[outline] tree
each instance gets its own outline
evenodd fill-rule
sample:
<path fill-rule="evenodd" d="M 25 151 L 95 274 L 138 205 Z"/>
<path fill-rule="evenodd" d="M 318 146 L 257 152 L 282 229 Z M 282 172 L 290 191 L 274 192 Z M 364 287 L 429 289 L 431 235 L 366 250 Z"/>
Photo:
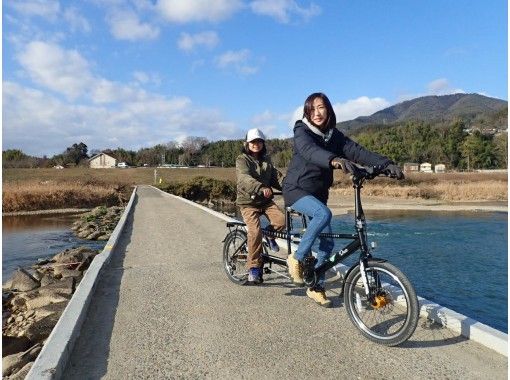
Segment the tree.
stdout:
<path fill-rule="evenodd" d="M 181 146 L 183 153 L 179 158 L 181 161 L 181 157 L 184 165 L 195 164 L 198 162 L 198 157 L 203 147 L 208 144 L 208 140 L 202 137 L 188 136 L 184 140 L 181 144 Z"/>
<path fill-rule="evenodd" d="M 493 140 L 495 157 L 497 162 L 497 167 L 502 168 L 507 168 L 508 164 L 508 133 L 501 133 L 496 135 Z"/>
<path fill-rule="evenodd" d="M 440 141 L 442 149 L 449 161 L 449 166 L 453 168 L 458 167 L 462 157 L 461 149 L 461 145 L 467 134 L 468 133 L 464 132 L 465 126 L 462 121 L 458 121 L 447 128 L 442 130 L 442 138 Z"/>
<path fill-rule="evenodd" d="M 463 166 L 467 168 L 468 170 L 473 169 L 489 168 L 494 167 L 496 160 L 491 144 L 488 138 L 483 135 L 477 130 L 465 139 L 461 146 L 461 150 L 463 159 Z"/>
<path fill-rule="evenodd" d="M 78 144 L 73 144 L 70 148 L 69 146 L 63 154 L 64 163 L 66 164 L 73 163 L 77 166 L 81 160 L 88 159 L 87 151 L 88 151 L 87 145 L 82 142 Z"/>
<path fill-rule="evenodd" d="M 38 158 L 27 155 L 19 149 L 9 149 L 2 152 L 2 164 L 4 168 L 33 168 L 38 166 Z"/>
<path fill-rule="evenodd" d="M 30 157 L 21 151 L 22 150 L 16 149 L 9 149 L 2 152 L 2 157 L 3 161 L 19 161 L 27 158 Z"/>

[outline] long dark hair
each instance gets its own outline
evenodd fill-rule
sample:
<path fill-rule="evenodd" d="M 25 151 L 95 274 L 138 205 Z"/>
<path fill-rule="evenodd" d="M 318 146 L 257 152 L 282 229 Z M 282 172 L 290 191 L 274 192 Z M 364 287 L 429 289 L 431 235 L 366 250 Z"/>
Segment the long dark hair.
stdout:
<path fill-rule="evenodd" d="M 335 127 L 336 123 L 336 116 L 331 103 L 328 98 L 325 94 L 320 92 L 310 94 L 305 101 L 303 111 L 303 117 L 306 117 L 307 120 L 313 124 L 313 122 L 311 121 L 313 102 L 316 98 L 321 98 L 326 106 L 328 117 L 326 124 L 327 129 Z"/>

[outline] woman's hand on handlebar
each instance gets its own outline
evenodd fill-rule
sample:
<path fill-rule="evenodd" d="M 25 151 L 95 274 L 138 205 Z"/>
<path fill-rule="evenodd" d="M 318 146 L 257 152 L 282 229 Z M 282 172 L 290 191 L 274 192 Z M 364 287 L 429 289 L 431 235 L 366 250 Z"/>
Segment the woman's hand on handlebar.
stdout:
<path fill-rule="evenodd" d="M 358 173 L 359 170 L 357 166 L 352 162 L 342 158 L 341 158 L 336 157 L 331 160 L 331 166 L 335 169 L 341 169 L 345 174 L 349 173 L 354 175 Z"/>
<path fill-rule="evenodd" d="M 389 176 L 391 178 L 396 178 L 397 180 L 401 180 L 405 178 L 404 174 L 399 166 L 395 165 L 397 164 L 390 163 L 390 164 L 386 166 L 385 170 L 383 172 Z"/>
<path fill-rule="evenodd" d="M 399 180 L 404 179 L 405 177 L 400 167 L 392 162 L 385 166 L 366 167 L 362 167 L 358 166 L 354 163 L 348 160 L 343 158 L 336 157 L 331 160 L 331 166 L 335 169 L 341 169 L 345 174 L 349 173 L 356 177 L 361 178 L 372 179 L 381 174 Z"/>

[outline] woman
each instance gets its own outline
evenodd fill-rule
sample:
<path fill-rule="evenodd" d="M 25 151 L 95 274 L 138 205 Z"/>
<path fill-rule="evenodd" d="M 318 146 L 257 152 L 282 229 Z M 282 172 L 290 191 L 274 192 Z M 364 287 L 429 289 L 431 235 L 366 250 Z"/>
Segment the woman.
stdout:
<path fill-rule="evenodd" d="M 265 136 L 261 131 L 255 128 L 248 131 L 242 154 L 237 157 L 236 162 L 237 188 L 237 203 L 247 227 L 248 235 L 248 256 L 247 260 L 248 282 L 254 284 L 259 284 L 263 282 L 262 273 L 262 261 L 261 257 L 262 247 L 262 234 L 260 220 L 260 215 L 265 215 L 270 223 L 269 228 L 279 231 L 285 227 L 285 217 L 272 200 L 273 196 L 272 187 L 281 190 L 281 185 L 279 181 L 281 174 L 272 164 L 265 145 Z M 273 251 L 278 251 L 279 248 L 274 239 L 268 239 L 268 244 Z"/>
<path fill-rule="evenodd" d="M 294 128 L 294 152 L 286 176 L 283 181 L 283 193 L 285 205 L 309 217 L 308 227 L 303 235 L 296 252 L 288 257 L 287 262 L 290 274 L 295 285 L 303 285 L 302 269 L 305 257 L 311 255 L 311 248 L 316 238 L 322 232 L 332 232 L 330 223 L 332 214 L 327 205 L 329 190 L 333 182 L 333 168 L 340 168 L 346 173 L 352 173 L 356 172 L 356 166 L 349 161 L 368 166 L 378 166 L 389 171 L 394 178 L 403 179 L 403 174 L 399 167 L 386 157 L 369 151 L 347 137 L 336 128 L 336 117 L 329 99 L 322 93 L 313 93 L 305 101 L 302 120 L 296 121 Z M 324 289 L 324 274 L 314 288 L 307 289 L 306 295 L 322 306 L 329 307 L 331 302 L 326 297 Z M 334 244 L 333 239 L 319 238 L 320 242 L 317 256 L 316 268 L 324 263 L 331 254 Z"/>

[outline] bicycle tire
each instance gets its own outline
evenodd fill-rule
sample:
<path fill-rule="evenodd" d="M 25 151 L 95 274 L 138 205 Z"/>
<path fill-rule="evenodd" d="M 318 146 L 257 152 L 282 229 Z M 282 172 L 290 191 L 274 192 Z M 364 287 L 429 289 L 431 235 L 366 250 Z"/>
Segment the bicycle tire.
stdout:
<path fill-rule="evenodd" d="M 344 286 L 344 303 L 350 319 L 363 336 L 376 343 L 388 346 L 396 346 L 408 340 L 415 331 L 419 316 L 419 303 L 414 288 L 408 278 L 395 266 L 387 262 L 369 259 L 366 269 L 369 285 L 377 294 L 376 299 L 373 304 L 367 299 L 361 277 L 361 273 L 359 264 L 348 274 Z"/>
<path fill-rule="evenodd" d="M 247 281 L 248 275 L 246 268 L 246 262 L 248 253 L 246 243 L 242 245 L 238 251 L 238 249 L 241 243 L 245 242 L 247 237 L 246 232 L 240 230 L 236 230 L 229 233 L 224 240 L 223 253 L 223 266 L 229 280 L 240 285 L 245 285 Z"/>

